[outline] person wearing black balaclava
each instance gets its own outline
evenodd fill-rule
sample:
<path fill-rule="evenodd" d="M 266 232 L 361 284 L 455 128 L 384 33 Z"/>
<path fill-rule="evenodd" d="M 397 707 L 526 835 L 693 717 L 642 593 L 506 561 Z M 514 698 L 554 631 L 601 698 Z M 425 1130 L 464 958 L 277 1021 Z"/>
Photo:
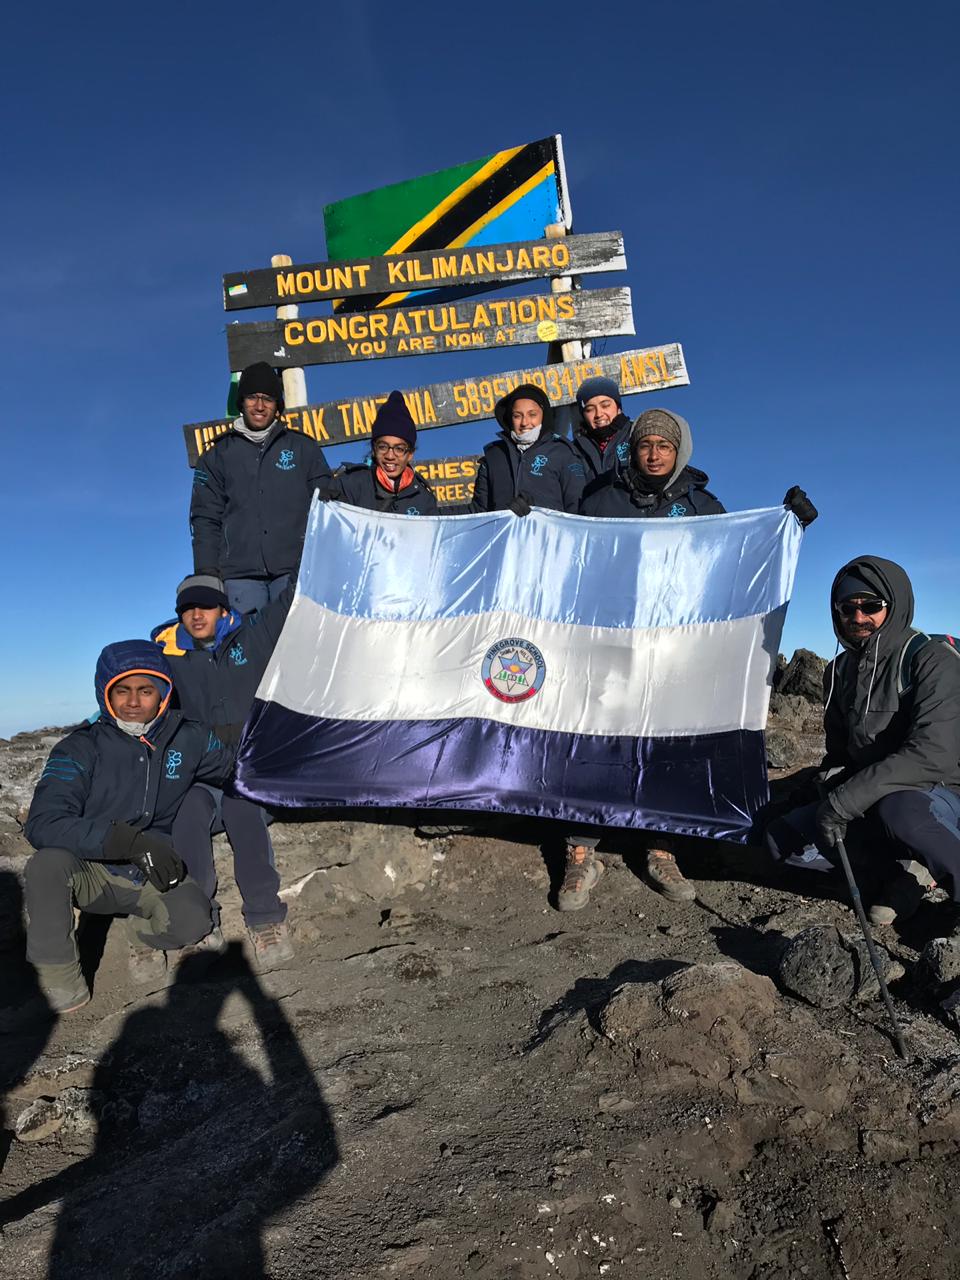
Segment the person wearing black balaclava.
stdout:
<path fill-rule="evenodd" d="M 828 666 L 824 676 L 826 752 L 816 783 L 821 798 L 794 809 L 769 825 L 766 842 L 775 858 L 801 860 L 815 848 L 830 863 L 838 840 L 849 837 L 852 856 L 870 850 L 865 869 L 882 882 L 875 890 L 869 884 L 871 922 L 879 926 L 914 914 L 932 878 L 960 904 L 960 653 L 951 637 L 929 636 L 913 627 L 914 592 L 906 572 L 897 563 L 874 556 L 859 556 L 838 571 L 831 592 L 831 613 L 840 653 Z M 960 919 L 959 908 L 947 927 L 953 930 Z"/>
<path fill-rule="evenodd" d="M 499 437 L 485 447 L 477 473 L 471 512 L 485 512 L 510 509 L 519 515 L 527 514 L 533 506 L 555 511 L 572 513 L 578 510 L 585 474 L 583 463 L 568 440 L 554 432 L 554 413 L 548 397 L 538 386 L 522 383 L 496 404 L 494 414 L 501 428 Z"/>

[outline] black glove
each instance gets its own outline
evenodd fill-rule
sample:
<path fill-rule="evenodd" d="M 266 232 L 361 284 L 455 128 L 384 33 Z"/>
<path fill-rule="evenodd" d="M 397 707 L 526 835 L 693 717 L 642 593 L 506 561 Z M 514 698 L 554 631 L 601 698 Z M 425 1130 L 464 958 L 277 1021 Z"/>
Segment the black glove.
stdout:
<path fill-rule="evenodd" d="M 166 892 L 185 878 L 185 868 L 170 842 L 163 837 L 150 832 L 140 831 L 130 823 L 114 822 L 107 837 L 104 850 L 109 861 L 125 861 L 136 865 L 150 883 L 162 893 Z"/>
<path fill-rule="evenodd" d="M 520 493 L 509 504 L 508 509 L 518 516 L 522 517 L 530 514 L 532 508 L 530 502 L 524 494 Z"/>
<path fill-rule="evenodd" d="M 818 518 L 818 510 L 809 499 L 806 493 L 800 487 L 795 485 L 788 490 L 783 499 L 783 505 L 795 514 L 804 529 Z"/>
<path fill-rule="evenodd" d="M 840 816 L 829 797 L 818 806 L 815 820 L 817 834 L 827 847 L 835 848 L 839 842 L 845 839 L 847 827 L 847 820 Z"/>
<path fill-rule="evenodd" d="M 333 476 L 321 478 L 316 485 L 315 490 L 319 501 L 324 502 L 335 500 L 338 496 L 338 491 L 339 487 L 336 480 Z"/>

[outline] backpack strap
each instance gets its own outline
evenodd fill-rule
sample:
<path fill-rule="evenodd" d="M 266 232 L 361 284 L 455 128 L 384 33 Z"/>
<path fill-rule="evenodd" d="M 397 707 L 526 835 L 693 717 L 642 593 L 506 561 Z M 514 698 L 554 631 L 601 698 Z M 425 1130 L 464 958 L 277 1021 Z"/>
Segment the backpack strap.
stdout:
<path fill-rule="evenodd" d="M 925 633 L 917 631 L 912 634 L 905 643 L 901 651 L 898 669 L 898 693 L 901 698 L 911 690 L 914 682 L 914 664 L 919 651 L 934 638 Z"/>

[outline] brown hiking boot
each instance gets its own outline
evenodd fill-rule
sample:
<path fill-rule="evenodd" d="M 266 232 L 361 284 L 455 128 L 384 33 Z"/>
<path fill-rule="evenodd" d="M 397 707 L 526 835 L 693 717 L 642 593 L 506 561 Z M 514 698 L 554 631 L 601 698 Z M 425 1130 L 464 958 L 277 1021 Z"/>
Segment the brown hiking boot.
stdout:
<path fill-rule="evenodd" d="M 602 862 L 597 858 L 593 849 L 582 845 L 568 847 L 564 880 L 557 897 L 557 906 L 559 911 L 572 911 L 584 908 L 588 903 L 591 889 L 596 885 L 604 869 Z"/>
<path fill-rule="evenodd" d="M 933 884 L 933 880 L 926 868 L 915 862 L 911 862 L 880 890 L 877 899 L 869 909 L 868 916 L 870 923 L 876 926 L 884 926 L 908 919 L 917 912 L 928 890 Z"/>
<path fill-rule="evenodd" d="M 257 970 L 262 973 L 270 971 L 293 959 L 295 951 L 286 923 L 282 921 L 253 926 L 247 929 L 254 951 L 254 958 Z"/>
<path fill-rule="evenodd" d="M 36 966 L 40 985 L 50 1009 L 57 1014 L 67 1014 L 82 1008 L 91 1001 L 91 995 L 78 963 Z"/>
<path fill-rule="evenodd" d="M 646 870 L 648 882 L 653 889 L 669 901 L 677 903 L 686 903 L 696 900 L 696 887 L 683 876 L 672 853 L 663 848 L 649 848 L 646 854 Z"/>

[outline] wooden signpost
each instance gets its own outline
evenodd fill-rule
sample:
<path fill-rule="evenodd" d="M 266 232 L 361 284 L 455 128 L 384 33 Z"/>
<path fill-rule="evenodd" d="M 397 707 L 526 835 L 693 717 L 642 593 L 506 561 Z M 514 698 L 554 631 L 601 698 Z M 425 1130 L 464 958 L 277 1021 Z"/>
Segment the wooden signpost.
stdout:
<path fill-rule="evenodd" d="M 227 325 L 227 339 L 230 369 L 241 369 L 258 360 L 280 368 L 398 356 L 431 354 L 634 333 L 630 289 L 620 288 L 561 294 L 538 294 L 280 321 Z"/>
<path fill-rule="evenodd" d="M 615 380 L 625 395 L 689 384 L 689 380 L 681 344 L 674 343 L 577 361 L 530 367 L 477 378 L 463 378 L 402 391 L 406 402 L 419 431 L 491 418 L 495 402 L 525 381 L 541 387 L 554 406 L 574 403 L 578 387 L 586 378 L 603 375 Z M 286 424 L 329 446 L 369 437 L 378 408 L 386 401 L 387 391 L 377 395 L 353 397 L 286 409 Z M 222 418 L 183 426 L 189 466 L 195 466 L 202 452 L 230 427 L 230 419 Z"/>
<path fill-rule="evenodd" d="M 393 305 L 407 296 L 411 287 L 423 290 L 434 287 L 470 286 L 473 293 L 521 280 L 624 270 L 626 265 L 621 232 L 605 232 L 545 240 L 541 238 L 505 244 L 492 244 L 474 248 L 434 249 L 363 260 L 309 263 L 228 273 L 223 276 L 224 309 L 229 311 L 290 303 L 301 303 L 362 296 L 364 310 Z"/>
<path fill-rule="evenodd" d="M 475 455 L 470 456 L 418 461 L 414 463 L 415 470 L 429 482 L 440 507 L 464 506 L 472 500 L 476 475 L 480 459 Z"/>

